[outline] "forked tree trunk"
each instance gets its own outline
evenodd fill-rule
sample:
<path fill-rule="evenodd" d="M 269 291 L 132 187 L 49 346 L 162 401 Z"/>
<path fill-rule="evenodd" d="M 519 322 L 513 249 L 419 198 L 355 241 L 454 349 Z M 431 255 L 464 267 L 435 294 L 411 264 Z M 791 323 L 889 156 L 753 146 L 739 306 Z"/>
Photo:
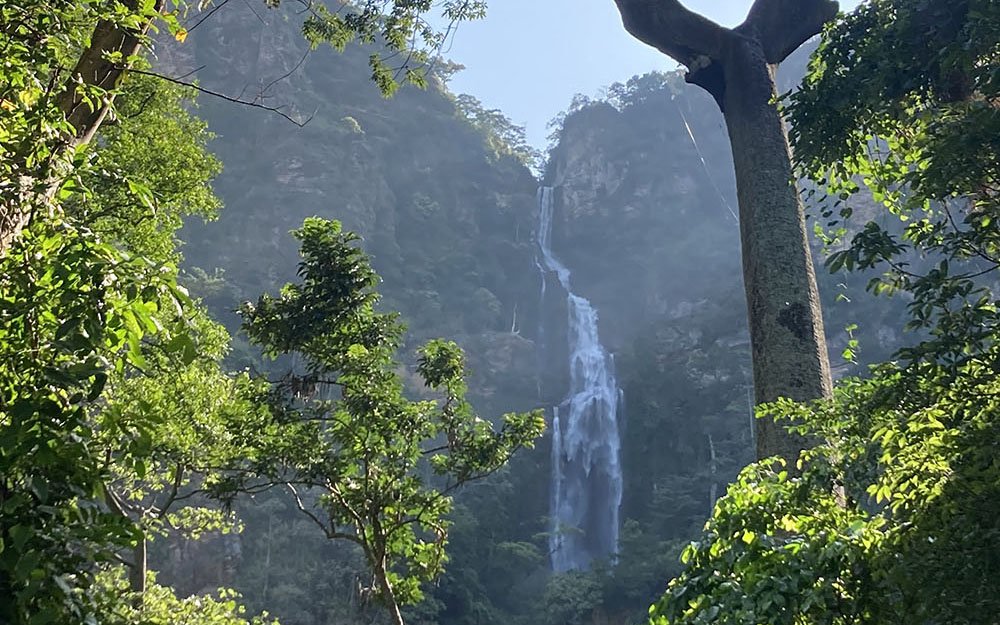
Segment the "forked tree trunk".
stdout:
<path fill-rule="evenodd" d="M 739 203 L 743 266 L 752 349 L 755 395 L 757 404 L 785 397 L 801 401 L 831 396 L 832 384 L 817 287 L 806 231 L 803 207 L 795 186 L 786 131 L 775 102 L 776 94 L 773 72 L 776 66 L 836 15 L 838 4 L 829 0 L 756 0 L 746 21 L 735 29 L 727 29 L 685 8 L 676 0 L 616 0 L 628 32 L 687 66 L 687 80 L 706 89 L 715 98 L 726 119 L 735 165 Z M 761 420 L 757 429 L 757 458 L 779 455 L 793 461 L 807 442 L 768 420 Z"/>

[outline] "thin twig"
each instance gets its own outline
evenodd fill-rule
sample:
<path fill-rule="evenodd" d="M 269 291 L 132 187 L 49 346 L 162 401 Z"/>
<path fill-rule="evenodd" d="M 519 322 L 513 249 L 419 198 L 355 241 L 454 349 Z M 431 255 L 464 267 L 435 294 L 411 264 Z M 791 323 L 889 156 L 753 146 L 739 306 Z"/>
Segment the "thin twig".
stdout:
<path fill-rule="evenodd" d="M 313 118 L 314 114 L 302 121 L 296 119 L 283 112 L 280 107 L 273 107 L 257 101 L 249 101 L 230 96 L 226 94 L 202 87 L 196 84 L 154 72 L 144 70 L 132 69 L 130 71 L 138 74 L 151 76 L 175 84 L 187 87 L 204 94 L 247 107 L 261 109 L 278 115 L 299 127 L 305 127 Z"/>
<path fill-rule="evenodd" d="M 277 83 L 289 77 L 300 68 L 310 53 L 311 49 L 307 48 L 305 52 L 300 59 L 289 71 L 270 82 L 261 89 L 259 97 L 263 98 L 266 94 L 267 91 Z"/>
<path fill-rule="evenodd" d="M 230 0 L 223 0 L 219 4 L 213 7 L 209 12 L 190 28 L 187 29 L 188 33 L 193 31 L 210 18 L 219 10 L 227 4 Z"/>

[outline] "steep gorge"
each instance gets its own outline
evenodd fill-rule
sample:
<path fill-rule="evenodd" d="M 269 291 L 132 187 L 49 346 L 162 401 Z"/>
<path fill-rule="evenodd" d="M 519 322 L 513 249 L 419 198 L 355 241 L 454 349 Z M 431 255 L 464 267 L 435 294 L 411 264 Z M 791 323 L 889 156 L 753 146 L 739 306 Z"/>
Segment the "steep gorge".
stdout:
<path fill-rule="evenodd" d="M 641 615 L 677 567 L 678 548 L 698 530 L 724 486 L 752 457 L 749 350 L 742 290 L 731 156 L 720 116 L 707 96 L 672 76 L 645 76 L 612 88 L 609 99 L 580 103 L 562 122 L 541 183 L 552 188 L 549 249 L 573 274 L 573 292 L 595 308 L 598 331 L 628 404 L 620 419 L 621 509 L 614 510 L 611 495 L 603 512 L 616 518 L 617 567 L 597 556 L 588 572 L 549 563 L 560 531 L 550 510 L 552 435 L 502 473 L 458 496 L 448 572 L 408 616 L 411 623 L 560 625 L 571 622 L 624 623 Z M 160 60 L 180 74 L 199 66 L 201 84 L 226 93 L 260 93 L 269 103 L 286 102 L 288 113 L 312 118 L 302 129 L 271 113 L 203 98 L 200 113 L 219 136 L 213 147 L 227 166 L 216 187 L 227 206 L 216 224 L 189 224 L 184 233 L 188 283 L 233 330 L 237 304 L 294 277 L 297 249 L 288 232 L 310 214 L 336 218 L 360 234 L 381 276 L 385 308 L 400 311 L 409 326 L 408 351 L 429 337 L 455 338 L 467 351 L 472 372 L 471 397 L 485 415 L 562 403 L 571 387 L 567 298 L 539 299 L 538 242 L 544 234 L 536 198 L 538 182 L 522 161 L 496 150 L 488 130 L 470 123 L 439 77 L 424 91 L 407 87 L 387 101 L 367 82 L 366 50 L 307 52 L 296 31 L 270 12 L 259 15 L 236 5 L 192 34 L 182 55 Z M 244 511 L 247 528 L 227 573 L 256 609 L 269 609 L 290 625 L 356 623 L 358 566 L 351 549 L 324 540 L 289 508 L 271 499 Z M 892 350 L 892 308 L 857 297 L 858 285 L 824 274 L 822 287 L 835 361 L 848 339 L 840 328 L 863 317 L 861 332 L 874 357 Z M 213 586 L 217 577 L 198 573 L 198 563 L 224 554 L 210 551 L 177 558 L 173 571 L 191 591 Z M 263 365 L 238 336 L 230 362 L 235 367 Z M 849 305 L 837 300 L 843 292 L 856 300 Z"/>

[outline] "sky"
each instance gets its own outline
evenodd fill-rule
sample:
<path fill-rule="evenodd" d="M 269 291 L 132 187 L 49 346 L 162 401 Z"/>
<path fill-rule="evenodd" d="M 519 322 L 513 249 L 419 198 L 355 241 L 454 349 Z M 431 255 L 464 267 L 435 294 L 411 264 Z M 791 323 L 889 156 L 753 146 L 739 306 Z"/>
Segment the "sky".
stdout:
<path fill-rule="evenodd" d="M 604 87 L 653 70 L 669 70 L 678 67 L 671 59 L 637 41 L 624 31 L 614 0 L 490 0 L 486 19 L 462 24 L 445 51 L 445 56 L 467 67 L 451 80 L 452 91 L 472 94 L 490 108 L 500 109 L 516 124 L 525 126 L 530 143 L 537 148 L 546 148 L 549 121 L 568 106 L 574 94 L 579 93 L 593 97 Z M 706 16 L 725 26 L 734 26 L 743 20 L 753 0 L 685 0 L 685 6 Z M 841 0 L 841 9 L 848 10 L 857 5 L 859 0 Z"/>

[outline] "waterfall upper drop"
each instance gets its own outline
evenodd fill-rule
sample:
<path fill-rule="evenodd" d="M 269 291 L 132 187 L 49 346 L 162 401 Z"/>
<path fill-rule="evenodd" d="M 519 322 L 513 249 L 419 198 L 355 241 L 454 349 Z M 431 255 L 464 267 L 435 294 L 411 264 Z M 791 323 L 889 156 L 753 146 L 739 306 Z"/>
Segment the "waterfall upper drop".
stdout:
<path fill-rule="evenodd" d="M 616 382 L 612 357 L 600 343 L 597 312 L 588 300 L 573 293 L 570 287 L 570 271 L 554 254 L 551 248 L 551 235 L 554 203 L 553 188 L 543 187 L 538 191 L 539 213 L 538 239 L 540 254 L 539 263 L 542 275 L 542 295 L 544 299 L 548 276 L 554 273 L 567 296 L 570 388 L 565 400 L 554 410 L 552 432 L 551 518 L 550 552 L 552 569 L 557 572 L 585 569 L 596 559 L 613 559 L 617 551 L 619 536 L 619 513 L 622 497 L 619 421 L 622 393 Z"/>

